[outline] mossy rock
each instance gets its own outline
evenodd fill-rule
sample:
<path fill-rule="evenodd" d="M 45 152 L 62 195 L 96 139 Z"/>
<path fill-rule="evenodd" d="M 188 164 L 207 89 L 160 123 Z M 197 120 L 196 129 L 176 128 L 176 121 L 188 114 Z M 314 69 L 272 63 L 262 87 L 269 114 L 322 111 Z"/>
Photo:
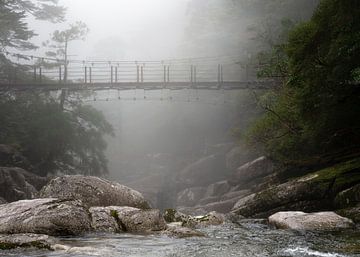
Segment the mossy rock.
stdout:
<path fill-rule="evenodd" d="M 0 235 L 0 250 L 10 250 L 18 248 L 35 248 L 40 249 L 53 250 L 52 247 L 55 241 L 55 239 L 46 235 L 28 234 L 13 234 L 11 235 Z"/>
<path fill-rule="evenodd" d="M 355 207 L 349 208 L 338 210 L 335 212 L 342 216 L 346 217 L 354 221 L 355 223 L 360 224 L 360 206 Z"/>
<path fill-rule="evenodd" d="M 163 216 L 166 222 L 170 223 L 172 222 L 176 222 L 175 219 L 175 215 L 177 211 L 174 209 L 165 209 Z"/>
<path fill-rule="evenodd" d="M 262 191 L 248 196 L 241 199 L 234 205 L 233 212 L 246 217 L 265 217 L 279 211 L 287 210 L 288 211 L 301 211 L 312 212 L 326 210 L 330 208 L 334 208 L 334 200 L 337 194 L 360 183 L 360 158 L 356 158 L 309 174 L 305 176 L 291 180 L 283 184 L 277 185 Z M 298 203 L 305 203 L 300 208 Z M 256 215 L 262 213 L 267 214 L 263 216 Z"/>
<path fill-rule="evenodd" d="M 338 193 L 355 185 L 360 183 L 360 157 L 352 160 L 345 162 L 326 168 L 315 173 L 316 176 L 313 181 L 322 184 L 325 182 L 332 182 L 331 188 L 334 193 Z"/>

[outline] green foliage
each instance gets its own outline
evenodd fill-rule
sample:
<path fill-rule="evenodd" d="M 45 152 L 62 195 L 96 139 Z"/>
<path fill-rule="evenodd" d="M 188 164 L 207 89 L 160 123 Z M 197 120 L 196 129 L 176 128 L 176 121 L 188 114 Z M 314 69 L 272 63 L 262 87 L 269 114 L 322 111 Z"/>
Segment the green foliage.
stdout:
<path fill-rule="evenodd" d="M 74 103 L 69 110 L 62 111 L 58 103 L 49 96 L 30 95 L 25 93 L 16 95 L 2 96 L 0 104 L 0 120 L 2 125 L 0 129 L 0 143 L 17 145 L 21 148 L 23 153 L 35 168 L 35 172 L 41 175 L 57 172 L 90 174 L 95 175 L 101 175 L 107 172 L 107 161 L 104 155 L 106 144 L 102 135 L 108 134 L 113 135 L 111 124 L 107 123 L 102 113 L 89 106 L 85 106 L 78 102 Z"/>
<path fill-rule="evenodd" d="M 63 80 L 66 82 L 67 80 L 68 55 L 68 50 L 69 42 L 76 40 L 85 40 L 86 35 L 88 34 L 89 30 L 86 24 L 80 21 L 73 24 L 70 24 L 68 29 L 61 31 L 57 30 L 53 32 L 51 39 L 43 43 L 43 47 L 49 48 L 49 51 L 46 52 L 46 55 L 53 58 L 59 58 L 61 59 L 60 63 L 54 65 L 59 65 L 63 64 L 65 68 L 63 77 L 64 76 Z"/>
<path fill-rule="evenodd" d="M 259 102 L 266 112 L 264 116 L 256 122 L 249 136 L 251 142 L 260 144 L 266 152 L 275 158 L 284 161 L 296 161 L 323 155 L 328 153 L 350 149 L 358 149 L 360 145 L 360 119 L 357 118 L 360 112 L 359 66 L 360 50 L 360 3 L 355 0 L 322 0 L 311 21 L 300 24 L 290 32 L 288 41 L 283 48 L 284 57 L 280 58 L 286 65 L 281 67 L 286 68 L 285 83 Z M 277 70 L 277 62 L 270 65 L 273 69 Z M 265 70 L 264 75 L 270 74 Z"/>
<path fill-rule="evenodd" d="M 57 0 L 2 0 L 0 3 L 0 79 L 6 81 L 11 81 L 13 78 L 13 72 L 16 67 L 19 74 L 26 68 L 24 67 L 19 67 L 11 62 L 3 52 L 14 50 L 14 49 L 22 51 L 27 50 L 32 50 L 37 48 L 34 44 L 29 41 L 32 37 L 37 36 L 35 32 L 29 28 L 26 19 L 31 16 L 37 19 L 46 20 L 53 22 L 58 22 L 63 21 L 65 9 L 57 5 Z"/>

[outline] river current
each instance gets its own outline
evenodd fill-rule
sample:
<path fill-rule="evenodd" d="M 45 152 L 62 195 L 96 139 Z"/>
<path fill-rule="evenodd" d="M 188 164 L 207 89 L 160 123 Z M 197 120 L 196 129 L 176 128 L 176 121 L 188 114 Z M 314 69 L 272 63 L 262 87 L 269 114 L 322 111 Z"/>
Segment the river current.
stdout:
<path fill-rule="evenodd" d="M 49 251 L 32 249 L 28 250 L 17 250 L 0 252 L 0 256 L 23 257 L 61 257 L 65 256 L 74 257 L 100 256 L 104 257 L 121 256 L 154 256 L 158 257 L 167 256 L 178 257 L 195 256 L 214 256 L 265 257 L 269 256 L 286 257 L 300 256 L 305 257 L 360 257 L 360 230 L 328 233 L 312 232 L 302 232 L 286 230 L 276 230 L 254 220 L 249 220 L 238 225 L 230 224 L 200 229 L 208 236 L 201 238 L 195 238 L 177 239 L 162 235 L 118 234 L 90 234 L 82 237 L 72 238 L 60 238 L 59 247 L 63 250 Z"/>

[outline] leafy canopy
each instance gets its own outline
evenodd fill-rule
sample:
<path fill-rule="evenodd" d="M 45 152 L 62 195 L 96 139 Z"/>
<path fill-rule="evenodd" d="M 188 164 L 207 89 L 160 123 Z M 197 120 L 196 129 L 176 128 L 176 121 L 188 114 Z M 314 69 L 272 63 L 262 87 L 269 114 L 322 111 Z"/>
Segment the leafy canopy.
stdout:
<path fill-rule="evenodd" d="M 271 69 L 280 62 L 286 69 L 284 76 L 285 83 L 279 88 L 262 97 L 260 103 L 266 111 L 264 116 L 256 122 L 249 135 L 250 141 L 260 146 L 269 154 L 277 159 L 288 162 L 296 162 L 307 159 L 318 159 L 327 154 L 354 151 L 358 151 L 360 143 L 360 120 L 358 116 L 360 112 L 359 64 L 360 52 L 360 2 L 356 0 L 322 0 L 310 21 L 302 23 L 290 32 L 288 41 L 276 50 L 282 49 L 282 58 L 270 66 Z"/>
<path fill-rule="evenodd" d="M 71 102 L 72 107 L 64 111 L 60 107 L 57 101 L 48 95 L 44 95 L 24 93 L 10 94 L 1 98 L 0 103 L 0 120 L 2 125 L 0 129 L 0 143 L 17 145 L 35 168 L 33 172 L 43 175 L 50 173 L 62 172 L 69 173 L 78 173 L 96 175 L 104 175 L 107 171 L 107 161 L 104 154 L 106 143 L 103 136 L 107 134 L 112 136 L 113 132 L 112 126 L 105 119 L 102 113 L 91 107 L 83 105 L 79 102 Z"/>

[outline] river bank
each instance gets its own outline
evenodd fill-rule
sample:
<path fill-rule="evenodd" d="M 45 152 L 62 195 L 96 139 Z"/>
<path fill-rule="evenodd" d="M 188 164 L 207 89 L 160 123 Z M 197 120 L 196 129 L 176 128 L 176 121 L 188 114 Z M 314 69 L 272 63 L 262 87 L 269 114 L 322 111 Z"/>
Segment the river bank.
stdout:
<path fill-rule="evenodd" d="M 275 230 L 266 225 L 260 223 L 256 220 L 247 220 L 238 225 L 232 224 L 208 227 L 199 230 L 207 235 L 206 237 L 198 237 L 178 239 L 162 235 L 136 234 L 90 234 L 79 237 L 67 237 L 59 238 L 59 243 L 68 247 L 54 251 L 31 249 L 18 249 L 10 251 L 1 251 L 0 256 L 23 257 L 38 257 L 42 256 L 55 257 L 61 257 L 66 256 L 71 257 L 102 256 L 106 257 L 115 256 L 193 256 L 223 256 L 260 257 L 268 256 L 285 257 L 356 257 L 360 256 L 360 251 L 358 243 L 360 239 L 359 231 L 335 232 L 331 233 L 313 232 L 301 232 L 290 230 Z"/>

